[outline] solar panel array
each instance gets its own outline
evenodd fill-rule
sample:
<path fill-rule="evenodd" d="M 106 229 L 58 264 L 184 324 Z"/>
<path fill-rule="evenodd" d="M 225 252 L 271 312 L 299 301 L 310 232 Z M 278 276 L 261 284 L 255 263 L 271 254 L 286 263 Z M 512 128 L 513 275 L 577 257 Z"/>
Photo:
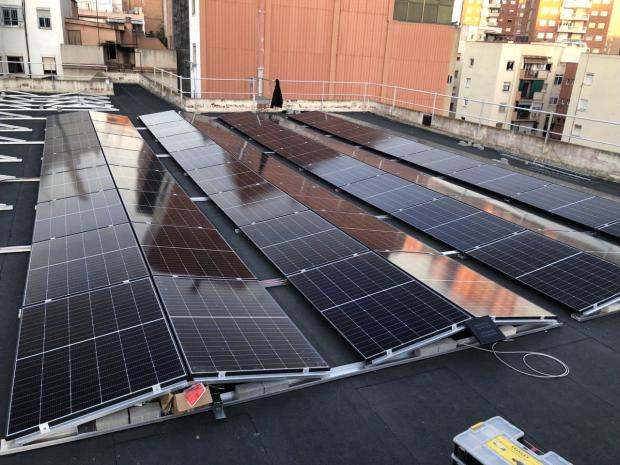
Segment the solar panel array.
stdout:
<path fill-rule="evenodd" d="M 460 251 L 475 257 L 475 251 L 489 244 L 502 248 L 514 234 L 524 233 L 525 229 L 520 226 L 388 173 L 339 186 L 343 190 Z M 578 295 L 582 286 L 597 279 L 593 269 L 599 269 L 604 276 L 620 277 L 620 267 L 597 257 L 583 254 L 588 257 L 589 266 L 580 269 L 572 269 L 570 274 L 557 274 L 559 280 L 553 288 L 540 279 L 527 279 L 527 285 L 578 312 L 602 308 L 613 303 L 620 297 L 620 278 L 603 288 L 595 286 L 579 300 L 564 297 L 566 293 Z M 305 168 L 315 154 L 320 154 L 320 159 L 339 158 L 341 154 L 272 121 L 250 113 L 224 115 L 223 120 L 243 133 L 301 167 Z M 542 248 L 548 239 L 536 233 L 531 233 L 534 241 Z M 540 276 L 550 273 L 555 262 L 549 261 L 541 269 Z M 490 266 L 504 273 L 504 263 L 488 262 Z M 351 159 L 362 166 L 362 161 Z M 496 167 L 486 166 L 490 170 Z"/>
<path fill-rule="evenodd" d="M 190 124 L 174 113 L 145 115 L 141 119 L 164 147 L 221 209 L 256 245 L 365 359 L 372 359 L 393 354 L 440 333 L 446 334 L 456 331 L 455 326 L 471 317 L 467 313 L 386 261 L 272 184 L 243 162 L 233 160 L 223 149 L 216 150 L 215 145 Z M 376 279 L 375 289 L 361 281 L 353 282 L 346 274 L 355 269 L 356 276 Z M 186 148 L 187 144 L 178 145 L 182 140 L 203 141 L 204 150 L 201 158 L 199 147 Z M 254 182 L 248 183 L 235 177 L 242 173 Z M 324 307 L 323 300 L 334 298 L 334 305 Z M 236 178 L 236 182 L 219 182 L 226 177 Z M 323 275 L 329 272 L 334 280 L 326 281 Z M 311 290 L 318 287 L 322 289 L 323 295 Z M 174 124 L 177 133 L 170 131 L 169 124 Z M 343 166 L 338 164 L 335 169 L 341 171 Z M 377 276 L 378 272 L 384 273 L 386 277 Z M 392 280 L 399 281 L 394 287 Z"/>
<path fill-rule="evenodd" d="M 260 376 L 291 375 L 325 371 L 327 364 L 284 312 L 257 281 L 251 272 L 195 204 L 162 166 L 127 117 L 115 117 L 113 121 L 101 121 L 101 115 L 92 114 L 98 136 L 134 231 L 171 322 L 185 360 L 193 376 L 202 379 L 253 379 Z M 240 305 L 246 310 L 241 314 L 236 310 Z M 118 154 L 121 147 L 129 154 Z"/>
<path fill-rule="evenodd" d="M 487 164 L 443 150 L 424 145 L 406 138 L 389 134 L 383 131 L 354 123 L 347 120 L 320 112 L 308 112 L 290 117 L 295 120 L 350 141 L 370 148 L 421 167 L 450 177 L 531 206 L 545 210 L 561 217 L 620 238 L 620 203 L 609 199 L 600 197 L 522 174 L 497 166 Z"/>
<path fill-rule="evenodd" d="M 32 249 L 21 316 L 7 432 L 7 438 L 38 433 L 115 405 L 128 405 L 143 396 L 153 397 L 168 386 L 185 385 L 186 372 L 152 285 L 136 240 L 106 164 L 91 121 L 82 114 L 69 113 L 48 117 L 41 176 L 41 188 L 37 205 Z"/>

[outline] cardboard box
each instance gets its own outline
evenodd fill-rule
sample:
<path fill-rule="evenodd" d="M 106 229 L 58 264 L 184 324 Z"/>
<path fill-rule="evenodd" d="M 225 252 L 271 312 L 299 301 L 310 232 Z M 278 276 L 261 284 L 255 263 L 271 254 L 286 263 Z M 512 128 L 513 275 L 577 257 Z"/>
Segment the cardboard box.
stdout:
<path fill-rule="evenodd" d="M 160 402 L 162 414 L 167 415 L 165 414 L 171 413 L 172 409 L 172 404 L 174 395 L 170 393 L 167 393 L 159 397 L 159 402 Z"/>
<path fill-rule="evenodd" d="M 208 386 L 204 386 L 204 391 L 200 397 L 199 397 L 194 405 L 191 405 L 185 393 L 195 388 L 194 385 L 184 391 L 173 396 L 172 405 L 173 413 L 177 414 L 185 412 L 194 409 L 203 407 L 208 405 L 212 403 L 212 397 Z"/>

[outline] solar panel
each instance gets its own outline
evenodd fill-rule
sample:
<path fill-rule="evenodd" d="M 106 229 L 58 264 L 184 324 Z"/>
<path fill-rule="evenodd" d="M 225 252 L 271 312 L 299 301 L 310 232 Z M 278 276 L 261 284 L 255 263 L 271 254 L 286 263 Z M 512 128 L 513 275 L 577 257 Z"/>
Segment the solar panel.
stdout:
<path fill-rule="evenodd" d="M 150 131 L 150 126 L 177 121 L 181 117 L 176 111 L 170 110 L 168 111 L 143 115 L 140 116 L 140 120 L 146 125 L 148 125 Z"/>
<path fill-rule="evenodd" d="M 173 136 L 190 132 L 194 132 L 196 130 L 189 123 L 184 120 L 178 115 L 179 120 L 173 120 L 166 123 L 154 125 L 150 125 L 150 130 L 156 138 L 161 141 L 165 138 L 169 136 Z"/>
<path fill-rule="evenodd" d="M 523 193 L 535 190 L 545 186 L 547 183 L 535 177 L 523 175 L 519 173 L 514 173 L 510 175 L 496 180 L 481 183 L 478 185 L 493 192 L 505 195 L 509 197 L 513 197 Z"/>
<path fill-rule="evenodd" d="M 399 177 L 389 174 L 383 174 L 383 175 L 360 181 L 347 185 L 342 186 L 341 189 L 351 194 L 364 200 L 372 196 L 391 191 L 411 185 L 411 183 Z"/>
<path fill-rule="evenodd" d="M 405 160 L 415 164 L 422 165 L 429 163 L 437 162 L 448 159 L 454 158 L 457 154 L 443 150 L 435 149 L 425 151 L 412 154 L 402 157 Z"/>
<path fill-rule="evenodd" d="M 229 202 L 229 198 L 224 199 L 219 196 L 231 192 L 235 192 L 241 194 L 247 189 L 252 189 L 259 186 L 254 186 L 213 195 L 211 196 L 211 200 L 224 211 L 229 218 L 238 226 L 243 226 L 280 217 L 307 210 L 307 208 L 291 197 L 280 191 L 281 195 L 268 199 L 252 201 L 244 204 L 231 207 L 221 207 Z M 249 196 L 248 200 L 256 197 Z"/>
<path fill-rule="evenodd" d="M 305 169 L 312 172 L 318 176 L 334 172 L 351 168 L 359 165 L 359 162 L 350 157 L 329 152 L 332 156 L 326 160 L 322 160 L 312 164 L 304 166 Z"/>
<path fill-rule="evenodd" d="M 105 133 L 99 131 L 97 134 L 100 144 L 104 148 L 104 152 L 107 154 L 106 148 L 116 148 L 131 151 L 149 151 L 148 145 L 136 132 L 136 136 L 131 137 Z"/>
<path fill-rule="evenodd" d="M 336 197 L 335 198 L 331 197 L 316 196 L 303 194 L 294 194 L 296 199 L 297 199 L 310 208 L 317 211 L 324 211 L 341 212 L 358 213 L 360 209 L 347 200 Z"/>
<path fill-rule="evenodd" d="M 198 208 L 187 196 L 177 184 L 165 192 L 155 192 L 119 190 L 129 217 L 131 221 L 138 222 L 161 224 L 168 224 L 180 226 L 212 228 L 211 224 Z"/>
<path fill-rule="evenodd" d="M 620 202 L 616 202 L 611 200 L 599 197 L 593 197 L 588 199 L 552 210 L 552 212 L 570 220 L 595 228 L 616 221 L 620 219 Z"/>
<path fill-rule="evenodd" d="M 110 165 L 109 167 L 116 186 L 120 189 L 149 192 L 164 192 L 168 191 L 176 186 L 176 182 L 172 176 L 166 171 L 162 171 Z"/>
<path fill-rule="evenodd" d="M 46 300 L 86 291 L 146 276 L 147 272 L 130 227 L 128 223 L 76 234 L 33 244 L 30 259 L 30 263 L 25 290 L 24 305 L 29 305 Z"/>
<path fill-rule="evenodd" d="M 262 286 L 255 281 L 241 281 L 168 278 L 156 277 L 155 282 L 169 314 L 186 360 L 194 376 L 216 376 L 221 373 L 231 376 L 237 376 L 288 372 L 297 373 L 327 369 L 326 363 Z"/>
<path fill-rule="evenodd" d="M 201 146 L 171 153 L 172 158 L 186 171 L 189 171 L 200 168 L 205 168 L 211 166 L 215 166 L 226 163 L 232 162 L 233 158 L 229 155 L 221 148 L 215 144 L 211 144 L 206 146 Z"/>
<path fill-rule="evenodd" d="M 192 179 L 209 195 L 230 190 L 234 190 L 263 182 L 263 179 L 239 162 L 198 169 L 191 172 Z"/>
<path fill-rule="evenodd" d="M 481 211 L 481 212 L 438 226 L 425 230 L 426 233 L 460 251 L 468 251 L 475 248 L 511 235 L 516 232 L 523 230 L 523 228 L 500 218 Z"/>
<path fill-rule="evenodd" d="M 365 359 L 369 359 L 405 347 L 439 332 L 452 330 L 452 326 L 470 318 L 467 314 L 440 296 L 373 254 L 365 254 L 288 277 L 290 281 L 306 296 Z"/>
<path fill-rule="evenodd" d="M 36 206 L 36 214 L 33 237 L 34 242 L 56 238 L 116 224 L 127 223 L 128 219 L 116 190 L 108 190 L 41 203 Z"/>
<path fill-rule="evenodd" d="M 471 256 L 496 269 L 515 278 L 578 253 L 579 251 L 554 240 L 530 231 L 526 231 L 468 252 Z"/>
<path fill-rule="evenodd" d="M 44 146 L 44 157 L 57 156 L 62 153 L 77 153 L 91 151 L 88 149 L 94 149 L 99 148 L 99 142 L 95 133 L 91 126 L 89 130 L 76 136 L 72 136 L 55 138 L 46 138 Z"/>
<path fill-rule="evenodd" d="M 561 186 L 552 184 L 545 187 L 520 194 L 517 199 L 521 202 L 549 211 L 560 207 L 566 205 L 581 201 L 592 197 L 592 195 Z"/>
<path fill-rule="evenodd" d="M 576 311 L 584 311 L 592 308 L 593 304 L 602 304 L 620 296 L 620 267 L 614 264 L 584 253 L 581 253 L 542 268 L 529 274 L 519 277 L 520 281 L 540 291 Z"/>
<path fill-rule="evenodd" d="M 382 210 L 390 213 L 413 206 L 421 204 L 443 197 L 443 195 L 415 184 L 410 184 L 405 187 L 368 197 L 364 200 L 368 203 Z"/>
<path fill-rule="evenodd" d="M 113 165 L 163 171 L 166 170 L 158 159 L 154 156 L 150 150 L 136 150 L 121 148 L 107 147 L 103 147 L 103 151 L 108 164 Z"/>
<path fill-rule="evenodd" d="M 600 229 L 602 231 L 610 235 L 620 238 L 620 222 L 616 222 L 618 223 L 611 224 Z"/>
<path fill-rule="evenodd" d="M 423 230 L 442 225 L 461 218 L 478 213 L 480 210 L 448 197 L 444 197 L 439 199 L 403 210 L 394 212 L 393 216 L 414 227 Z"/>
<path fill-rule="evenodd" d="M 91 193 L 96 192 L 101 190 L 114 189 L 114 183 L 110 174 L 107 166 L 93 167 L 44 175 L 40 176 L 38 202 L 46 202 L 51 200 Z"/>
<path fill-rule="evenodd" d="M 106 406 L 151 393 L 151 397 L 156 396 L 160 388 L 184 380 L 185 372 L 150 281 L 146 279 L 52 301 L 23 309 L 12 390 L 8 429 L 8 437 L 40 431 L 39 425 L 48 424 L 52 427 Z"/>
<path fill-rule="evenodd" d="M 160 141 L 169 152 L 175 152 L 201 146 L 208 145 L 209 141 L 210 140 L 197 131 L 165 137 Z"/>
<path fill-rule="evenodd" d="M 373 167 L 356 161 L 356 165 L 350 168 L 329 173 L 321 175 L 323 180 L 338 187 L 351 183 L 378 176 L 385 173 Z M 316 174 L 311 168 L 310 171 Z"/>
<path fill-rule="evenodd" d="M 55 124 L 49 116 L 45 130 L 45 140 L 60 138 L 70 139 L 73 136 L 78 136 L 87 133 L 93 133 L 93 125 L 88 119 L 71 123 L 65 123 L 59 124 L 57 119 Z"/>
<path fill-rule="evenodd" d="M 425 168 L 444 174 L 448 174 L 475 167 L 481 165 L 482 163 L 476 160 L 458 155 L 453 156 L 453 157 L 446 159 L 429 162 L 422 165 Z"/>
<path fill-rule="evenodd" d="M 457 172 L 451 174 L 451 177 L 476 185 L 480 184 L 480 183 L 502 178 L 515 173 L 511 171 L 494 165 L 482 165 Z"/>
<path fill-rule="evenodd" d="M 251 225 L 244 226 L 240 229 L 259 247 L 265 247 L 284 242 L 297 238 L 333 229 L 333 225 L 323 219 L 315 213 L 310 211 L 304 211 L 297 214 L 293 214 Z"/>
<path fill-rule="evenodd" d="M 96 132 L 106 134 L 137 138 L 141 137 L 136 129 L 132 125 L 126 124 L 112 124 L 105 122 L 94 121 L 93 124 Z"/>
<path fill-rule="evenodd" d="M 158 225 L 143 225 L 133 223 L 148 264 L 154 275 L 188 276 L 197 277 L 230 278 L 252 278 L 252 274 L 216 231 L 211 229 L 186 228 Z"/>
<path fill-rule="evenodd" d="M 262 252 L 286 275 L 344 258 L 366 251 L 366 248 L 340 230 L 334 228 L 330 230 L 316 233 L 273 245 L 261 248 Z"/>
<path fill-rule="evenodd" d="M 105 165 L 105 160 L 102 152 L 100 148 L 96 146 L 88 149 L 78 150 L 67 152 L 49 153 L 44 155 L 41 167 L 41 173 L 45 175 L 59 172 L 76 170 L 89 167 Z"/>

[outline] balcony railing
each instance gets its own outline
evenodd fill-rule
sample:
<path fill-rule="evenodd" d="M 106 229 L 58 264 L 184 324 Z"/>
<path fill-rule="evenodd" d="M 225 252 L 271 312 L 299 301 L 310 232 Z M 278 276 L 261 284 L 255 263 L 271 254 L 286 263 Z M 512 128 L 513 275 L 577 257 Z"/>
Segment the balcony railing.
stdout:
<path fill-rule="evenodd" d="M 558 32 L 574 33 L 583 34 L 587 31 L 585 25 L 560 25 L 558 28 Z"/>
<path fill-rule="evenodd" d="M 548 70 L 532 69 L 522 69 L 520 75 L 520 79 L 527 79 L 544 80 L 548 78 L 549 72 Z"/>
<path fill-rule="evenodd" d="M 560 20 L 575 21 L 588 21 L 590 16 L 588 13 L 575 13 L 571 11 L 572 12 L 562 12 L 560 15 Z"/>

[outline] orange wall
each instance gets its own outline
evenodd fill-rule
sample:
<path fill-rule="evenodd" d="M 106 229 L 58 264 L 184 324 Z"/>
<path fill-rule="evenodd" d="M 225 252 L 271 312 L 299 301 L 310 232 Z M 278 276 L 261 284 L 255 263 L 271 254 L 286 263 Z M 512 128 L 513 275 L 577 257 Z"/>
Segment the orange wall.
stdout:
<path fill-rule="evenodd" d="M 457 29 L 449 26 L 392 21 L 394 0 L 262 0 L 265 5 L 264 23 L 265 41 L 264 65 L 266 78 L 281 79 L 284 98 L 301 98 L 324 90 L 346 100 L 348 94 L 362 94 L 364 85 L 292 84 L 285 80 L 344 81 L 383 83 L 444 93 L 457 43 Z M 259 58 L 258 47 L 258 36 L 260 28 L 258 11 L 261 0 L 201 0 L 202 75 L 209 77 L 247 77 L 256 75 Z M 391 102 L 392 90 L 369 86 L 369 92 L 384 97 L 386 102 Z M 203 82 L 203 91 L 231 89 L 232 85 L 215 84 Z M 429 98 L 402 94 L 402 99 L 428 102 Z M 270 86 L 265 85 L 265 95 L 271 91 Z"/>

